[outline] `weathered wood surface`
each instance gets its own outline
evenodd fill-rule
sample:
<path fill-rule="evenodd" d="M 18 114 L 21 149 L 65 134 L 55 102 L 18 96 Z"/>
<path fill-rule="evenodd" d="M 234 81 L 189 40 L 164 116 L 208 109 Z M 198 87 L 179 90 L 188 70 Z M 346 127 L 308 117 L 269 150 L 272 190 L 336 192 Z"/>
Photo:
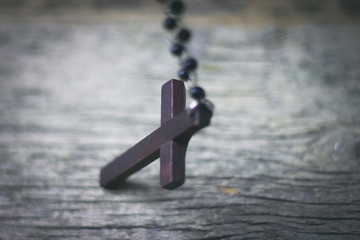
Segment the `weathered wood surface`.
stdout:
<path fill-rule="evenodd" d="M 211 99 L 216 103 L 216 110 L 212 125 L 192 140 L 187 153 L 187 179 L 184 186 L 174 191 L 163 190 L 158 186 L 159 162 L 153 163 L 130 179 L 124 187 L 115 191 L 108 191 L 99 187 L 99 169 L 117 155 L 130 147 L 160 124 L 160 86 L 174 75 L 176 64 L 167 51 L 168 42 L 155 19 L 145 22 L 136 22 L 91 24 L 77 23 L 1 21 L 0 29 L 0 239 L 257 239 L 360 239 L 360 83 L 360 30 L 358 25 L 297 25 L 289 27 L 263 26 L 245 28 L 235 25 L 209 25 L 196 28 L 195 52 L 202 60 L 200 75 Z"/>

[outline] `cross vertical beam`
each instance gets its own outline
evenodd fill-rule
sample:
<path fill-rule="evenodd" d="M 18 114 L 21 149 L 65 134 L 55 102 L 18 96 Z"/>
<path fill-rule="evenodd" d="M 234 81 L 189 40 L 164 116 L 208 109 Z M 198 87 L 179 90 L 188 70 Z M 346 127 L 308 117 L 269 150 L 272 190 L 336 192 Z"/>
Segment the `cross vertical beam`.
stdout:
<path fill-rule="evenodd" d="M 180 186 L 184 183 L 185 179 L 185 157 L 188 141 L 174 140 L 173 139 L 161 145 L 160 150 L 160 183 L 161 187 L 168 189 L 172 189 L 176 188 Z M 185 89 L 183 82 L 176 80 L 170 80 L 162 86 L 161 99 L 161 125 L 165 123 L 171 119 L 178 114 L 185 110 L 185 104 L 186 100 Z"/>

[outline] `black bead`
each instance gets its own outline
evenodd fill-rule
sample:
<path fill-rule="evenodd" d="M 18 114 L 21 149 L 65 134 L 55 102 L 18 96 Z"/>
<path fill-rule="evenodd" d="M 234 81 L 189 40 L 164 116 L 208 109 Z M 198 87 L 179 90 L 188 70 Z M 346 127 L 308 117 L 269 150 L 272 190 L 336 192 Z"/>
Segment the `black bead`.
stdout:
<path fill-rule="evenodd" d="M 178 77 L 179 75 L 180 79 L 185 81 L 189 80 L 189 76 L 188 72 L 184 69 L 180 69 L 178 72 Z"/>
<path fill-rule="evenodd" d="M 183 64 L 186 71 L 189 71 L 187 72 L 195 70 L 197 67 L 197 61 L 193 58 L 187 58 L 184 62 Z"/>
<path fill-rule="evenodd" d="M 190 88 L 190 93 L 192 97 L 193 98 L 197 100 L 203 99 L 205 96 L 205 91 L 200 87 L 197 86 Z"/>
<path fill-rule="evenodd" d="M 171 13 L 175 15 L 179 15 L 183 13 L 185 9 L 185 6 L 183 2 L 178 0 L 174 0 L 176 1 L 172 1 L 169 5 L 169 9 Z"/>
<path fill-rule="evenodd" d="M 183 42 L 186 42 L 190 39 L 191 35 L 190 31 L 188 29 L 182 28 L 177 34 L 177 39 Z"/>
<path fill-rule="evenodd" d="M 168 30 L 172 30 L 176 28 L 177 24 L 176 20 L 174 18 L 168 17 L 164 20 L 163 24 L 164 28 Z"/>
<path fill-rule="evenodd" d="M 185 49 L 183 45 L 176 43 L 174 43 L 171 47 L 170 49 L 171 53 L 177 56 L 180 56 L 182 54 Z"/>

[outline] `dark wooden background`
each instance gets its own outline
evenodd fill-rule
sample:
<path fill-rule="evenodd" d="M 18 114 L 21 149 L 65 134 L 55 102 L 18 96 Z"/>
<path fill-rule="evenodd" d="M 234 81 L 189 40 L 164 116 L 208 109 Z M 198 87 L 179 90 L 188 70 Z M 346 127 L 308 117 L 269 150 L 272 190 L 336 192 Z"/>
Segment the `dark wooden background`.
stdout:
<path fill-rule="evenodd" d="M 190 13 L 185 21 L 194 29 L 193 52 L 200 60 L 200 84 L 206 88 L 209 98 L 217 105 L 212 125 L 191 140 L 187 156 L 187 179 L 184 186 L 174 192 L 159 188 L 159 162 L 154 163 L 135 175 L 120 190 L 108 191 L 99 187 L 98 178 L 100 168 L 155 129 L 160 123 L 160 86 L 175 76 L 177 62 L 168 54 L 168 40 L 160 25 L 162 15 L 155 3 L 139 1 L 126 5 L 86 5 L 97 1 L 77 1 L 80 5 L 70 8 L 58 1 L 1 1 L 0 22 L 0 239 L 8 240 L 21 239 L 329 239 L 360 239 L 360 26 L 358 1 L 220 1 L 195 1 L 189 4 Z"/>

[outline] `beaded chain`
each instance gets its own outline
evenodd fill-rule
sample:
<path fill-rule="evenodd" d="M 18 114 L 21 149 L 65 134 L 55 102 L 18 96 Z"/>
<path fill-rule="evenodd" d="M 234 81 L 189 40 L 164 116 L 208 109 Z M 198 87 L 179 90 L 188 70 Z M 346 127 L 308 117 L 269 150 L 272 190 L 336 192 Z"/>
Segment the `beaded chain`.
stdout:
<path fill-rule="evenodd" d="M 214 106 L 210 101 L 206 99 L 206 95 L 205 90 L 201 87 L 197 85 L 197 73 L 198 63 L 196 59 L 190 54 L 188 50 L 187 45 L 192 36 L 191 30 L 187 28 L 182 25 L 181 18 L 185 11 L 185 5 L 182 1 L 178 0 L 158 0 L 162 5 L 166 16 L 163 22 L 163 26 L 171 35 L 171 44 L 170 51 L 173 55 L 179 59 L 180 68 L 177 73 L 178 77 L 183 80 L 191 96 L 195 101 L 190 105 L 190 109 L 196 107 L 199 103 L 204 105 L 211 110 L 214 110 Z"/>

